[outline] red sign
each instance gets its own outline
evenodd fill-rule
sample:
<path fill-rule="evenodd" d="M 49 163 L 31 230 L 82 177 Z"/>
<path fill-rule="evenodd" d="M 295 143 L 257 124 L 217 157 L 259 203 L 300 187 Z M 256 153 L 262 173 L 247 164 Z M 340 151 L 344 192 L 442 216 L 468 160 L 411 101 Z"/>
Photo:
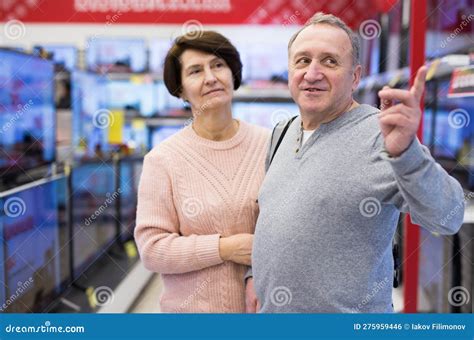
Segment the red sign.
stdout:
<path fill-rule="evenodd" d="M 306 22 L 314 13 L 321 11 L 338 15 L 351 27 L 357 29 L 362 21 L 369 19 L 376 14 L 377 8 L 374 4 L 380 0 L 353 1 L 349 0 L 316 1 L 310 0 L 161 0 L 1 0 L 0 22 L 15 19 L 25 22 L 44 23 L 106 23 L 111 21 L 115 24 L 125 23 L 146 24 L 181 24 L 189 20 L 196 20 L 203 24 L 263 24 L 300 25 Z"/>
<path fill-rule="evenodd" d="M 448 94 L 448 97 L 465 97 L 474 96 L 474 66 L 469 67 L 457 69 L 453 71 Z"/>

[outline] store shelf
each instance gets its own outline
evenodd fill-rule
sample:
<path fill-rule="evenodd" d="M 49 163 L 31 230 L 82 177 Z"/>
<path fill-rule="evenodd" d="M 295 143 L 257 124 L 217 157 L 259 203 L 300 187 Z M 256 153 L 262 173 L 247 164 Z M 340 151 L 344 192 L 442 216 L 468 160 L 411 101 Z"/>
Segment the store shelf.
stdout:
<path fill-rule="evenodd" d="M 244 87 L 237 90 L 234 95 L 233 101 L 236 102 L 292 102 L 293 100 L 290 93 L 288 88 L 275 87 L 275 88 L 270 87 L 262 88 L 250 88 Z"/>
<path fill-rule="evenodd" d="M 144 79 L 148 79 L 152 81 L 162 81 L 163 79 L 162 75 L 158 74 L 148 73 L 139 73 L 123 72 L 119 72 L 115 73 L 111 72 L 107 74 L 107 78 L 110 80 L 127 80 L 143 78 Z"/>
<path fill-rule="evenodd" d="M 401 69 L 391 71 L 363 78 L 361 80 L 357 91 L 369 91 L 373 89 L 379 89 L 386 85 L 394 87 L 400 84 L 405 84 L 409 82 L 410 70 L 409 66 Z M 428 64 L 430 67 L 435 63 L 437 64 L 434 72 L 428 80 L 448 77 L 456 68 L 470 65 L 469 64 L 469 57 L 466 55 L 449 55 L 439 59 L 435 59 Z"/>
<path fill-rule="evenodd" d="M 184 116 L 182 117 L 162 117 L 146 118 L 144 119 L 147 126 L 149 127 L 170 126 L 183 125 L 189 120 L 193 118 L 190 116 Z"/>
<path fill-rule="evenodd" d="M 142 261 L 138 261 L 133 268 L 113 292 L 113 298 L 109 304 L 103 306 L 97 313 L 127 313 L 135 302 L 140 296 L 150 280 L 153 276 L 153 273 L 144 268 Z"/>

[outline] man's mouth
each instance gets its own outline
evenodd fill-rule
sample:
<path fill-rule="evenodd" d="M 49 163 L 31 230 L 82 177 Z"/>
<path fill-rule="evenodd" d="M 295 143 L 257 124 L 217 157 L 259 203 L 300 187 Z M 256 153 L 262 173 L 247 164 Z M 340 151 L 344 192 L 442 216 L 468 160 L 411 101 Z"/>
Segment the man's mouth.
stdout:
<path fill-rule="evenodd" d="M 327 89 L 326 88 L 318 87 L 307 87 L 302 89 L 305 91 L 310 92 L 312 93 L 321 92 L 327 91 Z"/>

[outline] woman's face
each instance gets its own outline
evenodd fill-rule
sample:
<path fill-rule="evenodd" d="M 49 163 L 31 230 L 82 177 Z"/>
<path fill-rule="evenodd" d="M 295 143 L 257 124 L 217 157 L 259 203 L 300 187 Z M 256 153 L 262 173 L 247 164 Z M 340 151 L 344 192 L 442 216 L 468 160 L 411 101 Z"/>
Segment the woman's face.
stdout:
<path fill-rule="evenodd" d="M 231 70 L 224 60 L 214 55 L 196 50 L 188 49 L 180 56 L 181 66 L 182 89 L 181 98 L 188 101 L 190 104 L 194 115 L 198 115 L 203 113 L 210 109 L 218 109 L 230 105 L 233 97 L 233 78 Z"/>

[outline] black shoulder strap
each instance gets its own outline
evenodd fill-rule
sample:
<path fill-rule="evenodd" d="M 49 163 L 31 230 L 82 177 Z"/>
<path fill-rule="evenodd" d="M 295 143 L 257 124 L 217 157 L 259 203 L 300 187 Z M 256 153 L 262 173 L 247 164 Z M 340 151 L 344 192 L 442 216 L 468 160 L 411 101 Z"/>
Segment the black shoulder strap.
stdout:
<path fill-rule="evenodd" d="M 270 147 L 268 161 L 266 165 L 266 171 L 267 171 L 280 145 L 288 129 L 291 124 L 296 118 L 298 116 L 294 116 L 286 121 L 280 122 L 275 126 L 272 134 Z"/>

